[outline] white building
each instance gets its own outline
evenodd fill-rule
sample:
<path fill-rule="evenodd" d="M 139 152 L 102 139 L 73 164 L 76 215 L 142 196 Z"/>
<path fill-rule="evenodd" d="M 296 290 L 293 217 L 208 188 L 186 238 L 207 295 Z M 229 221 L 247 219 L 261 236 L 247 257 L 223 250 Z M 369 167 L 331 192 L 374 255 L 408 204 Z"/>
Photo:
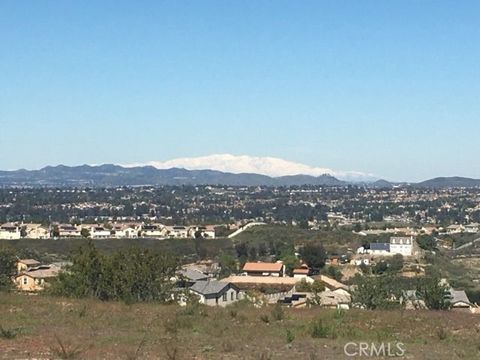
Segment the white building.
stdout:
<path fill-rule="evenodd" d="M 391 255 L 400 254 L 404 256 L 410 256 L 412 255 L 413 245 L 413 237 L 391 237 L 390 240 L 390 251 Z"/>
<path fill-rule="evenodd" d="M 0 227 L 0 239 L 15 240 L 20 239 L 21 237 L 21 231 L 20 227 L 14 224 L 5 224 Z"/>
<path fill-rule="evenodd" d="M 93 239 L 100 239 L 111 238 L 112 236 L 111 231 L 101 226 L 92 226 L 90 229 L 90 237 Z"/>

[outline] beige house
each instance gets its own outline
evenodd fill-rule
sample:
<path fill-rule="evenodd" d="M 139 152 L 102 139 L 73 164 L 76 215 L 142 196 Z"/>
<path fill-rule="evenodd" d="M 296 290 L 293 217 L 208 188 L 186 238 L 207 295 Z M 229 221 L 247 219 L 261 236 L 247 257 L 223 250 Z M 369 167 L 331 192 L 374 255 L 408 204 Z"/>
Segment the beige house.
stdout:
<path fill-rule="evenodd" d="M 27 238 L 32 239 L 46 239 L 50 238 L 50 230 L 46 227 L 45 227 L 40 224 L 28 224 L 25 226 L 26 236 Z"/>
<path fill-rule="evenodd" d="M 17 261 L 17 273 L 20 273 L 29 269 L 40 265 L 40 262 L 36 260 L 32 259 L 21 259 Z"/>
<path fill-rule="evenodd" d="M 47 286 L 49 281 L 57 276 L 60 271 L 60 268 L 54 265 L 49 265 L 45 266 L 40 266 L 33 268 L 27 270 L 22 272 L 16 276 L 15 281 L 18 289 L 22 291 L 33 292 L 39 291 L 43 290 Z"/>

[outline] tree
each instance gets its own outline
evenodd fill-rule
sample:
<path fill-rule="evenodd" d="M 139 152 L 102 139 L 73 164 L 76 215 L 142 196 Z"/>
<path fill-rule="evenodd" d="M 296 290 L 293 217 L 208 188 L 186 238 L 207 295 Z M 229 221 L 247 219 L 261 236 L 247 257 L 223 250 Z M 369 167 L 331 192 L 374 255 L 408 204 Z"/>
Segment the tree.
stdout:
<path fill-rule="evenodd" d="M 299 266 L 300 266 L 300 262 L 296 256 L 292 254 L 290 254 L 285 256 L 280 260 L 282 260 L 285 267 L 286 274 L 289 276 L 293 276 L 293 270 Z"/>
<path fill-rule="evenodd" d="M 392 309 L 402 307 L 401 299 L 404 291 L 395 277 L 391 275 L 371 276 L 361 276 L 357 275 L 354 280 L 356 287 L 352 294 L 352 303 L 370 310 L 383 309 Z"/>
<path fill-rule="evenodd" d="M 235 258 L 228 254 L 222 253 L 221 252 L 219 259 L 220 273 L 220 277 L 227 277 L 236 272 L 237 270 L 237 263 L 235 259 Z"/>
<path fill-rule="evenodd" d="M 301 248 L 300 253 L 302 259 L 310 268 L 315 269 L 319 269 L 323 267 L 325 263 L 327 257 L 326 252 L 324 248 L 321 244 L 307 244 Z"/>
<path fill-rule="evenodd" d="M 448 286 L 440 281 L 440 278 L 437 276 L 430 276 L 419 280 L 417 284 L 417 288 L 416 293 L 418 298 L 424 301 L 427 308 L 433 310 L 445 310 L 449 309 L 451 305 L 448 296 Z"/>
<path fill-rule="evenodd" d="M 404 260 L 402 255 L 400 254 L 395 254 L 388 262 L 389 265 L 388 270 L 389 271 L 394 272 L 398 272 L 402 270 L 404 265 Z"/>
<path fill-rule="evenodd" d="M 436 241 L 434 236 L 425 235 L 422 235 L 418 236 L 416 241 L 420 248 L 424 249 L 422 250 L 427 250 L 432 251 L 436 249 Z"/>
<path fill-rule="evenodd" d="M 82 228 L 81 231 L 81 236 L 85 238 L 89 238 L 90 237 L 90 233 L 88 229 L 84 228 Z"/>
<path fill-rule="evenodd" d="M 48 291 L 56 295 L 79 298 L 91 297 L 103 300 L 121 300 L 128 303 L 137 302 L 166 302 L 172 300 L 171 294 L 175 284 L 171 280 L 175 275 L 177 267 L 177 262 L 174 258 L 164 255 L 137 248 L 122 250 L 108 256 L 100 254 L 94 246 L 91 240 L 72 257 L 73 264 L 65 272 L 61 272 Z"/>
<path fill-rule="evenodd" d="M 5 290 L 11 288 L 13 284 L 13 278 L 16 273 L 16 263 L 17 259 L 13 250 L 7 249 L 0 249 L 0 290 Z"/>

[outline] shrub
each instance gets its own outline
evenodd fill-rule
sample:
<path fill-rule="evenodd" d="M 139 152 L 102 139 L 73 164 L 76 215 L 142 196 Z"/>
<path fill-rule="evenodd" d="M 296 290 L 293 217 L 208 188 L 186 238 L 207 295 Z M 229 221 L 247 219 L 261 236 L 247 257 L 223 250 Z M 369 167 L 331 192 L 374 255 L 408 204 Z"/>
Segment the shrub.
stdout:
<path fill-rule="evenodd" d="M 263 314 L 260 316 L 260 320 L 263 321 L 263 322 L 268 324 L 270 321 L 269 316 L 267 314 Z"/>
<path fill-rule="evenodd" d="M 324 324 L 322 320 L 323 319 L 318 319 L 311 322 L 310 327 L 310 336 L 313 338 L 328 338 L 331 333 L 331 331 L 330 327 Z"/>
<path fill-rule="evenodd" d="M 294 332 L 289 329 L 287 329 L 286 332 L 286 340 L 289 345 L 291 343 L 295 340 L 295 336 Z"/>
<path fill-rule="evenodd" d="M 7 329 L 0 325 L 0 338 L 10 340 L 8 339 L 13 339 L 17 336 L 18 332 L 18 329 Z"/>
<path fill-rule="evenodd" d="M 272 310 L 271 313 L 272 318 L 276 321 L 280 321 L 284 319 L 284 311 L 281 305 L 280 304 L 276 304 Z"/>

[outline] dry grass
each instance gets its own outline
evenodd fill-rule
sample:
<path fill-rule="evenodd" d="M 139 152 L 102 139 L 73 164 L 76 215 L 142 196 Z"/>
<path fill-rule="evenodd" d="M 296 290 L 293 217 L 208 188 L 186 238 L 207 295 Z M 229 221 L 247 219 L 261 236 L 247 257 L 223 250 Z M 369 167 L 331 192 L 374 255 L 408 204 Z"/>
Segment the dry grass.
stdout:
<path fill-rule="evenodd" d="M 287 359 L 295 358 L 316 359 L 331 359 L 344 358 L 343 347 L 348 341 L 387 342 L 402 341 L 407 347 L 406 357 L 416 359 L 430 358 L 441 359 L 477 359 L 480 355 L 480 330 L 480 317 L 464 313 L 419 311 L 391 312 L 348 311 L 340 313 L 317 308 L 298 310 L 284 309 L 281 319 L 275 321 L 272 315 L 272 308 L 255 309 L 245 304 L 239 304 L 226 309 L 207 308 L 199 306 L 186 309 L 172 305 L 104 303 L 91 300 L 76 300 L 9 294 L 0 294 L 0 318 L 5 329 L 21 328 L 22 332 L 12 339 L 0 339 L 0 359 L 24 358 L 135 359 Z M 265 315 L 272 319 L 267 323 L 261 319 Z"/>

